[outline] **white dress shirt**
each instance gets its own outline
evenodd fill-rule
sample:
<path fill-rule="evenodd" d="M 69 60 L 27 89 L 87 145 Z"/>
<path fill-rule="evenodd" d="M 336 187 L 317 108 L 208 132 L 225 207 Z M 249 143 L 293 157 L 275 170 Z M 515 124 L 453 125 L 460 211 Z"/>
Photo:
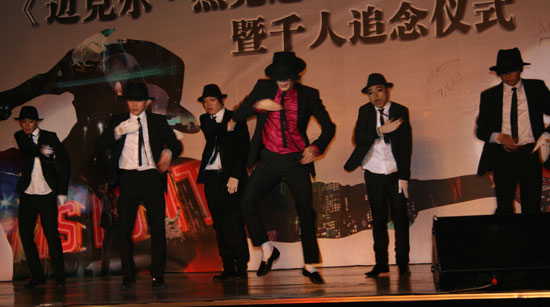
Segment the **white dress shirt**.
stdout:
<path fill-rule="evenodd" d="M 34 161 L 33 169 L 31 175 L 31 180 L 29 185 L 25 191 L 26 194 L 33 195 L 46 195 L 52 192 L 43 175 L 40 158 L 35 156 Z M 36 128 L 32 133 L 32 139 L 35 144 L 39 143 L 38 142 L 38 138 L 40 134 L 40 129 Z"/>
<path fill-rule="evenodd" d="M 530 122 L 528 105 L 524 87 L 521 79 L 515 86 L 511 86 L 503 82 L 503 98 L 502 121 L 501 133 L 511 135 L 511 125 L 510 121 L 512 96 L 513 94 L 512 88 L 517 88 L 518 118 L 518 145 L 523 145 L 535 142 Z M 498 143 L 497 136 L 500 132 L 496 132 L 491 134 L 490 142 Z"/>
<path fill-rule="evenodd" d="M 219 152 L 216 152 L 216 157 L 214 161 L 206 166 L 205 169 L 208 170 L 221 170 L 222 168 L 221 160 Z M 212 115 L 217 123 L 221 123 L 223 119 L 223 117 L 225 113 L 225 108 L 222 108 L 221 110 L 214 115 Z M 214 154 L 214 151 L 213 151 L 208 161 L 211 161 Z"/>
<path fill-rule="evenodd" d="M 382 134 L 380 137 L 376 139 L 368 152 L 362 162 L 362 168 L 376 174 L 383 174 L 387 175 L 397 171 L 397 165 L 394 157 L 392 151 L 391 143 L 385 143 L 383 136 Z M 384 120 L 386 124 L 389 120 L 389 110 L 392 102 L 388 102 L 383 108 Z M 379 109 L 375 107 L 376 113 L 376 126 L 377 128 L 381 126 Z"/>
<path fill-rule="evenodd" d="M 139 130 L 126 134 L 123 148 L 119 162 L 119 168 L 127 170 L 137 170 L 141 171 L 151 169 L 156 169 L 156 165 L 152 153 L 149 141 L 148 129 L 146 112 L 142 112 L 139 116 L 130 114 L 130 121 L 137 121 L 138 116 L 140 118 L 141 125 L 143 132 L 143 139 L 144 143 L 142 146 L 142 166 L 139 166 L 139 158 L 138 154 L 139 140 Z"/>

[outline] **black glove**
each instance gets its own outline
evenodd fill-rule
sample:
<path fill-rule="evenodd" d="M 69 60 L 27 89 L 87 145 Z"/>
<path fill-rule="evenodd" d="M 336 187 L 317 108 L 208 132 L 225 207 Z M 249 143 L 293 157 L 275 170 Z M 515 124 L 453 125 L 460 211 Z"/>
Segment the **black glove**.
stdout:
<path fill-rule="evenodd" d="M 0 120 L 4 120 L 8 119 L 11 115 L 11 110 L 9 106 L 7 105 L 0 105 Z"/>

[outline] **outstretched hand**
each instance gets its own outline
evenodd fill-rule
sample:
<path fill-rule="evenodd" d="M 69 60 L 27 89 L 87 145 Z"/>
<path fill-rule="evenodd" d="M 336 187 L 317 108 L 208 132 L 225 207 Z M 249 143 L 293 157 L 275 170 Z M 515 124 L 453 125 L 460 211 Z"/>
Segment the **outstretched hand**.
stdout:
<path fill-rule="evenodd" d="M 404 121 L 400 118 L 398 119 L 393 119 L 383 125 L 378 128 L 379 133 L 382 134 L 387 134 L 392 132 L 398 129 L 402 123 Z"/>
<path fill-rule="evenodd" d="M 121 122 L 118 126 L 114 128 L 114 133 L 115 137 L 117 137 L 130 133 L 134 132 L 138 130 L 139 130 L 140 124 L 136 121 L 132 121 L 130 118 L 126 120 Z"/>
<path fill-rule="evenodd" d="M 279 111 L 283 109 L 283 107 L 278 103 L 277 103 L 271 99 L 263 99 L 254 103 L 254 108 L 258 110 L 269 111 Z"/>

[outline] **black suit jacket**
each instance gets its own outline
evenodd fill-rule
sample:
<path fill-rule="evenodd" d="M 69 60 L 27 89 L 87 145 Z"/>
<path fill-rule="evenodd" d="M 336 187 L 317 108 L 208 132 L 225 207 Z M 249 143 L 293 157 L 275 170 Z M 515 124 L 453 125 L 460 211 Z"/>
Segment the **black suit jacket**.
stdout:
<path fill-rule="evenodd" d="M 22 194 L 26 190 L 30 183 L 35 157 L 39 157 L 44 178 L 54 194 L 67 195 L 70 169 L 70 161 L 67 153 L 57 136 L 56 133 L 40 129 L 37 145 L 21 130 L 15 133 L 14 136 L 23 156 L 23 165 L 22 174 L 16 186 L 16 192 Z M 53 148 L 54 154 L 50 157 L 46 157 L 40 153 L 40 148 L 44 145 L 48 145 Z"/>
<path fill-rule="evenodd" d="M 325 151 L 335 134 L 335 126 L 324 106 L 320 98 L 319 90 L 296 83 L 298 106 L 298 110 L 297 129 L 308 147 L 310 143 L 306 133 L 307 127 L 312 116 L 317 120 L 321 127 L 321 133 L 319 137 L 311 143 L 319 149 L 321 154 Z M 263 147 L 262 135 L 262 131 L 269 112 L 256 112 L 253 106 L 254 103 L 262 99 L 274 99 L 276 95 L 278 88 L 275 80 L 258 80 L 250 94 L 246 97 L 238 108 L 233 114 L 235 120 L 243 120 L 255 114 L 257 117 L 257 121 L 254 134 L 251 141 L 247 164 L 250 169 L 259 159 L 260 152 Z M 309 163 L 308 168 L 312 175 L 315 175 L 313 163 Z"/>
<path fill-rule="evenodd" d="M 392 101 L 389 111 L 389 119 L 396 119 L 401 118 L 403 121 L 399 128 L 389 134 L 393 155 L 397 165 L 399 179 L 405 180 L 409 180 L 410 176 L 411 159 L 412 151 L 412 131 L 409 118 L 408 108 Z M 373 104 L 370 102 L 360 107 L 354 135 L 354 139 L 356 146 L 350 157 L 344 167 L 346 170 L 351 171 L 360 166 L 364 158 L 372 146 L 375 140 L 379 137 L 376 131 L 376 126 L 378 113 Z"/>
<path fill-rule="evenodd" d="M 485 142 L 478 167 L 478 174 L 482 176 L 485 172 L 494 170 L 494 165 L 499 152 L 504 151 L 502 145 L 490 142 L 491 133 L 501 132 L 502 126 L 503 92 L 503 83 L 500 84 L 488 89 L 481 93 L 480 101 L 479 114 L 476 122 L 477 126 L 476 133 L 477 138 Z M 522 79 L 527 101 L 529 112 L 529 117 L 533 135 L 536 141 L 544 131 L 550 132 L 550 127 L 545 129 L 543 115 L 550 114 L 550 92 L 545 84 L 543 80 L 527 79 Z"/>
<path fill-rule="evenodd" d="M 150 145 L 155 163 L 159 161 L 162 151 L 166 148 L 170 149 L 172 153 L 172 159 L 178 158 L 182 150 L 182 146 L 172 130 L 169 126 L 164 116 L 147 112 L 147 125 Z M 114 128 L 118 126 L 121 122 L 127 120 L 130 116 L 129 112 L 113 116 L 106 129 L 98 139 L 96 146 L 96 152 L 102 152 L 111 148 L 110 159 L 111 157 L 110 165 L 111 169 L 110 184 L 117 184 L 119 161 L 124 145 L 126 135 L 123 135 L 120 139 L 116 140 L 114 134 Z"/>
<path fill-rule="evenodd" d="M 217 143 L 222 166 L 222 172 L 228 177 L 232 177 L 238 179 L 240 183 L 245 181 L 247 177 L 246 166 L 247 155 L 249 148 L 249 134 L 246 122 L 242 121 L 237 122 L 234 130 L 229 132 L 226 129 L 228 121 L 232 118 L 232 111 L 226 109 L 221 123 L 217 123 L 208 113 L 202 114 L 200 117 L 201 128 L 206 139 L 205 147 L 202 154 L 202 158 L 198 176 L 197 182 L 201 183 L 205 183 L 205 169 L 210 159 L 216 144 Z"/>

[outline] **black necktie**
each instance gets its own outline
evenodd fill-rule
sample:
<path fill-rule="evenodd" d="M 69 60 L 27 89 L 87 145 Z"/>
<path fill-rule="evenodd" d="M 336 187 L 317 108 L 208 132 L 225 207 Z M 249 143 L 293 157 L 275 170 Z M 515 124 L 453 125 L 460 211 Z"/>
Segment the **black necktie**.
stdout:
<path fill-rule="evenodd" d="M 144 142 L 143 135 L 143 131 L 140 118 L 138 117 L 137 119 L 139 127 L 138 145 L 138 160 L 139 166 L 142 166 L 142 145 Z"/>
<path fill-rule="evenodd" d="M 215 136 L 214 144 L 214 148 L 213 153 L 208 163 L 208 164 L 212 164 L 215 160 L 218 152 L 219 151 L 218 149 L 217 136 Z M 211 115 L 211 119 L 216 123 L 216 115 Z"/>
<path fill-rule="evenodd" d="M 383 126 L 385 122 L 384 120 L 384 116 L 383 112 L 384 110 L 385 109 L 382 108 L 378 109 L 379 113 L 379 115 L 380 126 Z M 390 143 L 390 140 L 389 135 L 384 134 L 384 142 L 386 143 Z"/>
<path fill-rule="evenodd" d="M 283 147 L 286 148 L 287 146 L 287 142 L 285 133 L 286 119 L 286 113 L 284 107 L 284 100 L 286 93 L 287 92 L 282 92 L 280 102 L 282 109 L 280 112 L 280 119 L 281 131 L 283 143 Z"/>
<path fill-rule="evenodd" d="M 517 142 L 518 138 L 518 111 L 517 92 L 517 88 L 513 86 L 512 91 L 513 91 L 511 105 L 510 120 L 512 137 L 514 138 L 515 142 Z"/>

